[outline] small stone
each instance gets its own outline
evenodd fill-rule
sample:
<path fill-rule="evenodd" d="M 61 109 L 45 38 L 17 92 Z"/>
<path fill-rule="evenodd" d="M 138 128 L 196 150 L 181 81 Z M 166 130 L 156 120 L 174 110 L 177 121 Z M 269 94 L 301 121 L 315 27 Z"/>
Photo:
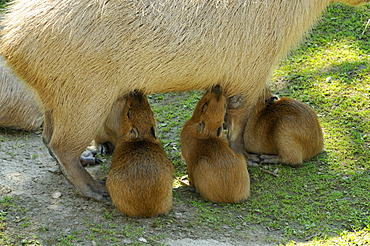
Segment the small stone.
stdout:
<path fill-rule="evenodd" d="M 141 237 L 138 239 L 140 242 L 147 243 L 147 240 L 145 238 Z"/>
<path fill-rule="evenodd" d="M 62 196 L 61 192 L 57 191 L 53 193 L 52 196 L 53 199 L 57 199 L 61 197 Z"/>
<path fill-rule="evenodd" d="M 174 217 L 178 219 L 182 218 L 182 213 L 180 213 L 176 212 L 174 216 Z"/>

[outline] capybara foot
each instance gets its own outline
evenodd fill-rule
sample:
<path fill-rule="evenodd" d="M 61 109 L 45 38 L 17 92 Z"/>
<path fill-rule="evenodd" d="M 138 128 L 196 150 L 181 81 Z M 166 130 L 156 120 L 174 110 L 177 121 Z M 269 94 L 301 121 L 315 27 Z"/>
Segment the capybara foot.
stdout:
<path fill-rule="evenodd" d="M 273 164 L 282 163 L 282 162 L 281 158 L 277 155 L 262 155 L 258 156 L 260 157 L 260 162 L 262 163 L 269 164 Z"/>
<path fill-rule="evenodd" d="M 104 202 L 108 204 L 111 204 L 111 199 L 109 195 L 108 191 L 105 185 L 104 185 L 100 182 L 94 181 L 94 183 L 87 183 L 83 189 L 78 189 L 79 194 L 84 197 L 93 199 L 95 200 Z"/>
<path fill-rule="evenodd" d="M 254 167 L 259 166 L 260 159 L 258 155 L 249 153 L 247 152 L 243 152 L 245 159 L 248 165 L 249 166 Z"/>
<path fill-rule="evenodd" d="M 100 159 L 96 158 L 95 157 L 96 153 L 97 155 L 96 151 L 93 151 L 87 150 L 83 152 L 80 157 L 80 162 L 82 166 L 93 165 L 101 164 L 103 162 Z"/>

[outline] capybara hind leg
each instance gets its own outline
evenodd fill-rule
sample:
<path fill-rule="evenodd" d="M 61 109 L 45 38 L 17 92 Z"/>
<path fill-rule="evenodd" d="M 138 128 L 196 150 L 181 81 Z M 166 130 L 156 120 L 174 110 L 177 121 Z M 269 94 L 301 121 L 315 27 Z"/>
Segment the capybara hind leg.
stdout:
<path fill-rule="evenodd" d="M 303 163 L 302 143 L 296 139 L 292 136 L 292 137 L 278 137 L 277 146 L 278 144 L 278 153 L 282 160 L 281 164 L 282 163 L 292 166 L 296 166 Z M 283 132 L 285 132 L 287 136 L 292 135 L 288 129 L 287 129 L 280 133 L 280 136 L 283 136 Z"/>
<path fill-rule="evenodd" d="M 287 164 L 291 166 L 296 166 L 303 163 L 303 158 L 302 153 L 298 148 L 299 148 L 297 144 L 297 148 L 298 149 L 291 149 L 293 150 L 287 153 L 281 152 L 282 163 Z"/>

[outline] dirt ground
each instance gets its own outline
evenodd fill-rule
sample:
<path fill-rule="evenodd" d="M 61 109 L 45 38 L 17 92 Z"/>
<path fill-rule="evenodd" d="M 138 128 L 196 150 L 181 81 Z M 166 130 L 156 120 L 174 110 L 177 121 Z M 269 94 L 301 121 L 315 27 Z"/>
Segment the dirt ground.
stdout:
<path fill-rule="evenodd" d="M 24 133 L 0 128 L 0 209 L 3 226 L 0 231 L 4 235 L 0 239 L 0 243 L 12 245 L 132 245 L 259 245 L 278 245 L 282 238 L 279 232 L 269 231 L 265 228 L 253 226 L 241 222 L 232 227 L 224 226 L 217 230 L 207 227 L 197 220 L 198 209 L 191 204 L 196 194 L 189 191 L 188 187 L 181 186 L 174 189 L 174 199 L 173 208 L 168 215 L 147 219 L 130 218 L 117 211 L 113 206 L 80 197 L 72 186 L 59 171 L 58 167 L 55 161 L 49 154 L 41 139 L 41 131 Z M 109 160 L 104 160 L 106 164 L 86 168 L 97 179 L 105 177 L 109 166 Z"/>

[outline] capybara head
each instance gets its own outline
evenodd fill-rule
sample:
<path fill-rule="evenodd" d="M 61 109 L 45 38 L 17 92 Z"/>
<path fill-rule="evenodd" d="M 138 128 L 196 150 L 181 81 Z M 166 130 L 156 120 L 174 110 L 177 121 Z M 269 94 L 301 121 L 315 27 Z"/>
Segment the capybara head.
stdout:
<path fill-rule="evenodd" d="M 121 116 L 120 123 L 120 132 L 121 136 L 131 139 L 133 141 L 139 141 L 144 140 L 159 143 L 156 132 L 156 124 L 153 112 L 148 101 L 145 96 L 141 92 L 135 91 L 127 96 L 127 100 Z"/>
<path fill-rule="evenodd" d="M 198 122 L 198 127 L 197 129 L 199 134 L 205 137 L 220 137 L 223 132 L 223 126 L 225 118 L 226 110 L 226 98 L 223 94 L 221 89 L 219 85 L 211 87 L 211 90 L 207 91 L 198 103 L 194 111 L 192 118 L 192 120 Z"/>

